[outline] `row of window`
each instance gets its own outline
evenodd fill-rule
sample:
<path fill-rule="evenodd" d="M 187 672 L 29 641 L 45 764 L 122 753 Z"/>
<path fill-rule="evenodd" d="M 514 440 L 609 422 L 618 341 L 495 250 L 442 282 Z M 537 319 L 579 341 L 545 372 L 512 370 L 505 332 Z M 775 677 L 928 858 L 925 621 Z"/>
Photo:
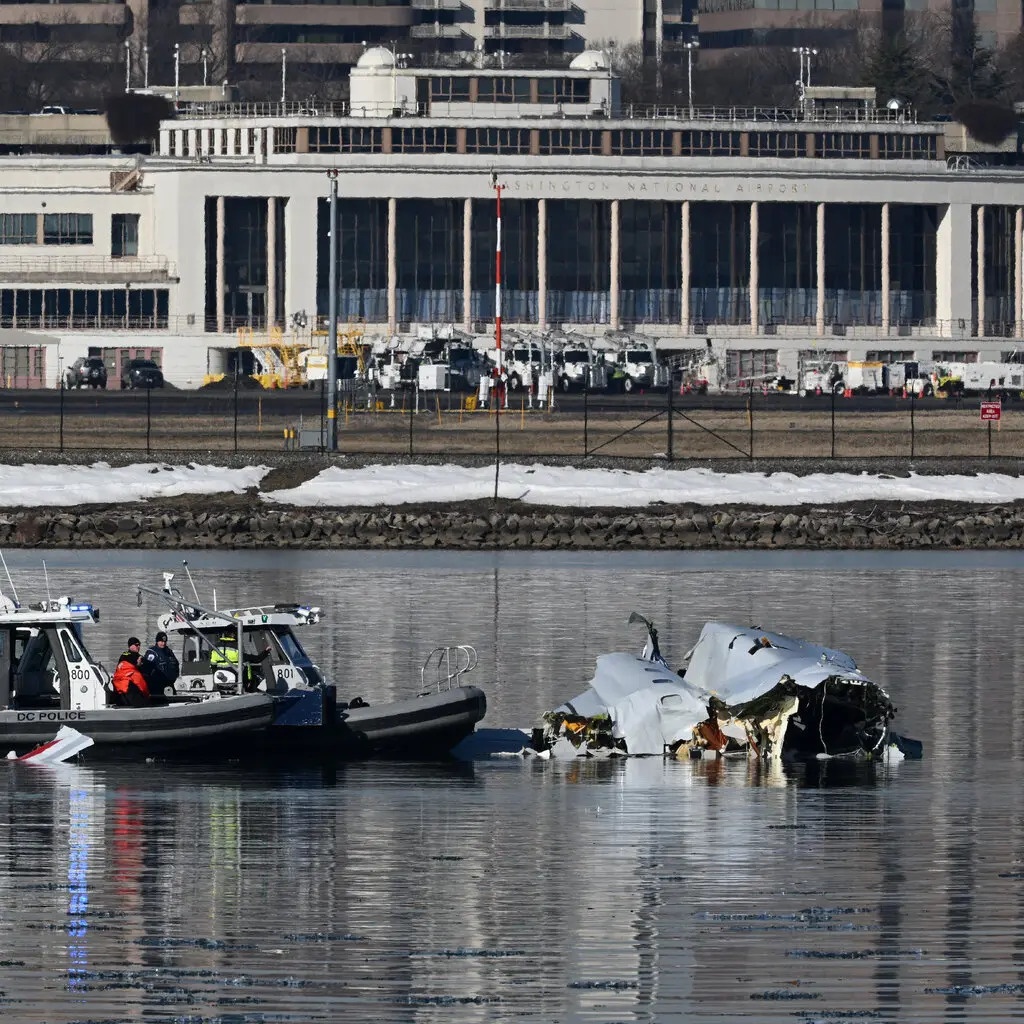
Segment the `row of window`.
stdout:
<path fill-rule="evenodd" d="M 93 214 L 54 213 L 41 215 L 33 213 L 29 214 L 0 214 L 0 245 L 91 245 L 93 241 Z"/>
<path fill-rule="evenodd" d="M 549 129 L 482 127 L 464 129 L 465 141 L 460 143 L 460 130 L 452 127 L 367 128 L 361 127 L 316 127 L 308 129 L 308 152 L 382 153 L 385 146 L 385 131 L 390 132 L 390 153 L 447 153 L 537 155 L 692 156 L 806 157 L 867 159 L 876 154 L 879 159 L 938 159 L 937 137 L 932 134 L 770 131 L 746 133 L 726 130 L 614 129 L 608 130 L 581 128 Z M 299 128 L 277 128 L 273 139 L 276 153 L 293 153 L 299 150 Z M 744 134 L 747 148 L 744 155 Z"/>
<path fill-rule="evenodd" d="M 93 214 L 56 213 L 39 215 L 35 213 L 0 213 L 0 245 L 93 245 Z M 138 256 L 140 215 L 119 213 L 111 215 L 111 256 L 115 258 Z"/>
<path fill-rule="evenodd" d="M 553 77 L 533 78 L 514 76 L 500 77 L 443 76 L 430 79 L 430 101 L 454 103 L 472 102 L 474 95 L 477 101 L 492 102 L 559 104 L 588 103 L 590 99 L 590 80 L 585 78 L 557 78 Z"/>

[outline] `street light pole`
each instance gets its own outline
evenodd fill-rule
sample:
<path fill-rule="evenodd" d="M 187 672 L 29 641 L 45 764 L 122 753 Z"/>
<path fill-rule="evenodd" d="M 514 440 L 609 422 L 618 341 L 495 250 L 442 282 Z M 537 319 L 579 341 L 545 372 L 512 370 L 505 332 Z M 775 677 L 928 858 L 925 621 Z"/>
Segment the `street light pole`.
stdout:
<path fill-rule="evenodd" d="M 125 50 L 126 71 L 125 92 L 130 94 L 131 88 L 131 43 L 126 39 L 124 44 Z"/>
<path fill-rule="evenodd" d="M 208 84 L 208 51 L 204 46 L 201 50 L 201 54 L 203 74 L 203 85 L 205 88 Z"/>
<path fill-rule="evenodd" d="M 694 116 L 693 91 L 693 51 L 699 47 L 699 41 L 693 40 L 684 43 L 687 53 L 688 85 L 688 94 L 689 116 L 692 120 Z"/>
<path fill-rule="evenodd" d="M 180 44 L 176 43 L 174 45 L 174 95 L 175 107 L 177 108 L 179 103 L 180 89 Z"/>
<path fill-rule="evenodd" d="M 143 49 L 143 63 L 144 89 L 148 90 L 149 76 L 149 48 L 147 43 Z"/>
<path fill-rule="evenodd" d="M 338 314 L 338 294 L 337 287 L 338 265 L 337 210 L 338 186 L 337 182 L 338 172 L 335 168 L 328 171 L 330 181 L 329 222 L 329 300 L 327 368 L 327 383 L 329 391 L 327 406 L 327 432 L 326 447 L 328 451 L 337 451 L 337 381 L 336 377 Z"/>
<path fill-rule="evenodd" d="M 281 104 L 283 105 L 286 101 L 286 73 L 287 51 L 283 46 L 281 52 Z"/>

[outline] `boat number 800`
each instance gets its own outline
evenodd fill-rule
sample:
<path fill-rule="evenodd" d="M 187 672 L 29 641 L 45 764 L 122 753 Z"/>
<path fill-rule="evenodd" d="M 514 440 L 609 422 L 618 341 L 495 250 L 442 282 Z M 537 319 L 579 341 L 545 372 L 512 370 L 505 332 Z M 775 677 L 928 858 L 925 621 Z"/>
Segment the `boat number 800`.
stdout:
<path fill-rule="evenodd" d="M 70 677 L 72 681 L 79 681 L 91 679 L 92 674 L 90 669 L 79 667 L 72 667 L 70 670 Z"/>

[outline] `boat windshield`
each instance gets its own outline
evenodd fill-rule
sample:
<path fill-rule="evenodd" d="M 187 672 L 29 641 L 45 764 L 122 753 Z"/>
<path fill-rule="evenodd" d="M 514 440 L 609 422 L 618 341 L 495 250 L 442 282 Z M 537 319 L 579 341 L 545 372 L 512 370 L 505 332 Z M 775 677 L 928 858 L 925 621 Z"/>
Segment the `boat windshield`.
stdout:
<path fill-rule="evenodd" d="M 294 632 L 287 626 L 273 626 L 273 633 L 282 650 L 290 662 L 302 670 L 310 685 L 316 685 L 321 681 L 318 671 L 302 647 Z"/>

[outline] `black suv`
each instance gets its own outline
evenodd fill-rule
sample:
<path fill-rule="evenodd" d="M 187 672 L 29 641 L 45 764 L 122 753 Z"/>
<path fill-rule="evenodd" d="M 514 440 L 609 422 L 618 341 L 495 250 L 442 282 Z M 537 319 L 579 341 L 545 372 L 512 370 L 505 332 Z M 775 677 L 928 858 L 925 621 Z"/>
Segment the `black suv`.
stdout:
<path fill-rule="evenodd" d="M 165 385 L 162 372 L 155 362 L 145 359 L 132 359 L 127 364 L 122 375 L 121 384 L 122 389 L 151 388 L 161 388 Z"/>
<path fill-rule="evenodd" d="M 65 379 L 65 386 L 69 389 L 73 388 L 88 387 L 105 389 L 107 385 L 107 369 L 102 359 L 97 357 L 81 357 L 74 362 L 66 372 Z"/>

